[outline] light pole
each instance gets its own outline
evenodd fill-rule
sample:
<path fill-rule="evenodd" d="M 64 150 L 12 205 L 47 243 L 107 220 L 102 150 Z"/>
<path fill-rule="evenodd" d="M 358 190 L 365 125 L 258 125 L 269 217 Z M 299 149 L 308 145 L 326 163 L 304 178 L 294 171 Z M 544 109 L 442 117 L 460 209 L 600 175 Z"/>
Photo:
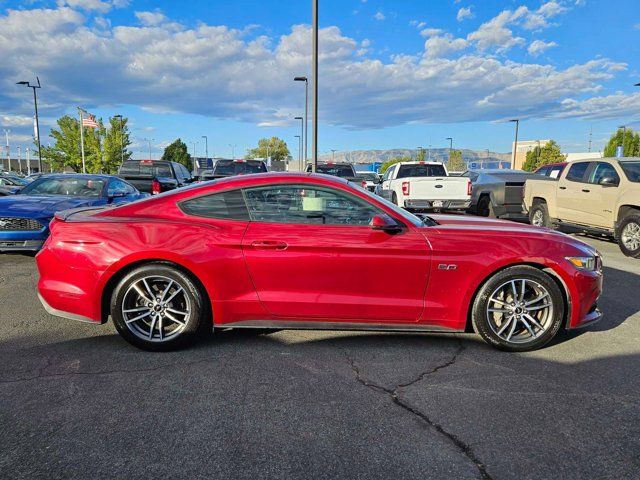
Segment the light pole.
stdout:
<path fill-rule="evenodd" d="M 238 144 L 227 144 L 231 147 L 232 153 L 232 159 L 235 160 L 235 149 L 237 145 Z"/>
<path fill-rule="evenodd" d="M 301 135 L 300 133 L 301 139 L 301 146 L 305 141 L 306 140 L 304 131 L 305 127 L 305 121 L 304 117 L 298 116 L 300 117 L 294 117 L 295 120 L 300 120 L 301 122 Z M 302 166 L 302 161 L 303 157 L 301 152 L 300 158 L 301 164 L 301 170 L 303 169 Z M 305 152 L 304 162 L 306 165 L 306 151 Z M 306 145 L 305 144 L 305 148 L 306 150 Z"/>
<path fill-rule="evenodd" d="M 624 144 L 626 133 L 626 125 L 622 125 L 617 128 L 622 129 L 622 145 L 621 143 L 622 149 L 622 153 L 621 157 L 625 158 L 625 154 L 624 150 L 625 148 Z"/>
<path fill-rule="evenodd" d="M 298 150 L 299 150 L 298 155 L 299 164 L 301 169 L 300 171 L 302 171 L 301 162 L 302 164 L 302 136 L 300 135 L 295 135 L 295 136 L 298 140 L 299 145 L 297 146 L 299 147 Z"/>
<path fill-rule="evenodd" d="M 335 154 L 336 150 L 335 149 L 331 149 L 332 155 L 332 162 L 335 162 Z"/>
<path fill-rule="evenodd" d="M 515 169 L 516 158 L 517 152 L 518 137 L 519 123 L 519 119 L 512 119 L 508 121 L 510 122 L 514 122 L 516 123 L 515 134 L 515 138 L 513 152 L 512 160 L 511 169 Z"/>
<path fill-rule="evenodd" d="M 38 149 L 38 160 L 39 172 L 42 172 L 42 162 L 41 149 L 40 136 L 39 121 L 36 89 L 41 88 L 39 77 L 36 77 L 37 81 L 37 85 L 32 85 L 27 81 L 21 81 L 16 83 L 19 85 L 25 85 L 28 87 L 33 89 L 34 102 L 35 114 L 36 126 L 36 130 Z"/>
<path fill-rule="evenodd" d="M 449 151 L 449 163 L 451 160 L 452 148 L 453 142 L 453 138 L 451 137 L 447 137 L 446 140 L 449 140 L 450 144 Z"/>
<path fill-rule="evenodd" d="M 120 128 L 120 143 L 121 147 L 120 151 L 121 155 L 121 164 L 122 164 L 124 160 L 124 156 L 123 135 L 123 116 L 119 114 L 112 117 L 115 118 L 119 118 Z"/>
<path fill-rule="evenodd" d="M 9 136 L 10 130 L 6 129 L 4 129 L 5 136 L 6 140 L 6 153 L 7 157 L 8 171 L 11 171 L 10 150 Z"/>
<path fill-rule="evenodd" d="M 303 139 L 304 147 L 304 164 L 306 164 L 308 158 L 307 154 L 308 134 L 308 78 L 305 76 L 298 76 L 294 77 L 294 81 L 305 81 L 305 102 L 304 125 L 304 141 Z"/>
<path fill-rule="evenodd" d="M 205 158 L 207 162 L 208 160 L 208 137 L 205 135 L 204 135 L 200 138 L 203 138 L 205 141 Z"/>
<path fill-rule="evenodd" d="M 30 155 L 30 148 L 26 146 L 25 153 L 27 165 L 27 175 L 31 175 Z"/>
<path fill-rule="evenodd" d="M 18 158 L 18 172 L 21 173 L 22 173 L 21 156 L 21 147 L 19 146 L 17 146 Z"/>
<path fill-rule="evenodd" d="M 312 0 L 312 22 L 313 26 L 312 35 L 312 70 L 313 92 L 313 127 L 312 150 L 313 162 L 312 171 L 315 173 L 317 169 L 318 157 L 318 74 L 318 0 Z"/>

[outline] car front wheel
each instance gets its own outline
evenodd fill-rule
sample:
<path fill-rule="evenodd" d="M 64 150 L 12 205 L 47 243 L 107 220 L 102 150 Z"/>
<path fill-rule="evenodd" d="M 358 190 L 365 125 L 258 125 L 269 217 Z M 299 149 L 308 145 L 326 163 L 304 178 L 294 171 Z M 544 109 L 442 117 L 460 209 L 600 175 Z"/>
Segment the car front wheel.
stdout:
<path fill-rule="evenodd" d="M 149 264 L 138 268 L 129 273 L 120 281 L 113 294 L 111 304 L 111 313 L 116 329 L 125 340 L 139 348 L 152 351 L 164 351 L 171 350 L 184 346 L 193 340 L 203 324 L 205 307 L 203 295 L 191 279 L 184 272 L 165 264 Z"/>
<path fill-rule="evenodd" d="M 550 341 L 561 327 L 564 317 L 564 303 L 562 293 L 555 281 L 545 272 L 533 267 L 525 266 L 517 266 L 508 268 L 494 275 L 483 285 L 474 302 L 472 312 L 472 320 L 474 328 L 486 342 L 501 350 L 514 351 L 528 351 L 540 348 Z"/>
<path fill-rule="evenodd" d="M 623 219 L 619 226 L 619 238 L 618 240 L 620 249 L 624 255 L 635 258 L 640 258 L 640 215 L 636 214 L 629 215 Z"/>

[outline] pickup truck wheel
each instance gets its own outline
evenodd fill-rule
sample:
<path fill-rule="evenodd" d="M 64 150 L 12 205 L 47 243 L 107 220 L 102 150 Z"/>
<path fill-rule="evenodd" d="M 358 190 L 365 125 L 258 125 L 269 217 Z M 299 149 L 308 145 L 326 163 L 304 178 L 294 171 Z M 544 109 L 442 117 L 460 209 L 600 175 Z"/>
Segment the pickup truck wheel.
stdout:
<path fill-rule="evenodd" d="M 479 216 L 494 218 L 496 217 L 491 200 L 489 196 L 486 195 L 481 197 L 478 203 L 477 210 Z"/>
<path fill-rule="evenodd" d="M 535 203 L 531 209 L 529 215 L 530 224 L 534 226 L 552 228 L 552 224 L 549 215 L 547 205 L 544 203 Z"/>
<path fill-rule="evenodd" d="M 562 325 L 564 317 L 564 302 L 561 290 L 553 279 L 546 273 L 536 268 L 528 266 L 514 266 L 498 272 L 483 285 L 475 299 L 472 311 L 472 320 L 474 329 L 489 344 L 501 350 L 518 352 L 534 350 L 542 347 L 554 337 Z"/>
<path fill-rule="evenodd" d="M 392 203 L 396 204 L 397 206 L 402 207 L 399 203 L 397 197 L 396 193 L 394 191 L 392 194 Z"/>
<path fill-rule="evenodd" d="M 624 255 L 635 258 L 640 258 L 640 215 L 638 214 L 627 215 L 620 223 L 619 228 L 619 247 Z"/>

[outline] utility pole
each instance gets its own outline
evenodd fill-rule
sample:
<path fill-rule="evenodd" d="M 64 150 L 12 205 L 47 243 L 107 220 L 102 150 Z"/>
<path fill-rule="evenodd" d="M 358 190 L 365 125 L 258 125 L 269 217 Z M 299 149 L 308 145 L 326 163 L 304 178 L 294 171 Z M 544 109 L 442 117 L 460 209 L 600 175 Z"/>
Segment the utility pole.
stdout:
<path fill-rule="evenodd" d="M 295 136 L 298 140 L 298 162 L 300 166 L 302 162 L 302 135 L 295 135 Z"/>
<path fill-rule="evenodd" d="M 512 119 L 508 121 L 510 122 L 514 122 L 516 123 L 515 134 L 515 139 L 514 143 L 512 161 L 511 165 L 511 169 L 515 169 L 517 151 L 518 137 L 519 123 L 519 119 Z"/>
<path fill-rule="evenodd" d="M 4 131 L 6 139 L 6 153 L 7 157 L 8 171 L 11 171 L 10 150 L 9 135 L 10 131 L 11 130 L 5 129 L 4 130 Z"/>
<path fill-rule="evenodd" d="M 37 75 L 37 84 L 32 85 L 27 81 L 21 81 L 16 83 L 19 85 L 25 85 L 33 89 L 34 102 L 35 114 L 35 135 L 37 140 L 38 148 L 38 158 L 39 172 L 42 172 L 42 158 L 40 138 L 39 119 L 38 113 L 37 98 L 36 90 L 41 88 L 39 77 Z"/>
<path fill-rule="evenodd" d="M 312 171 L 315 173 L 317 169 L 318 159 L 318 0 L 312 0 L 312 22 L 313 26 L 312 33 L 312 69 L 313 91 L 313 127 L 312 150 L 313 162 Z"/>

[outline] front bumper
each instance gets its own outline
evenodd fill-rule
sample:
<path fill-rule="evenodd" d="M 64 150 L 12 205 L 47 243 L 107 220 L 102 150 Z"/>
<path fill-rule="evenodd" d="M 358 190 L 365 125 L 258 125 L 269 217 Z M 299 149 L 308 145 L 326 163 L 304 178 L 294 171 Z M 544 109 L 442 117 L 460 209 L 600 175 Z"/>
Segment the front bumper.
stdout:
<path fill-rule="evenodd" d="M 440 200 L 436 199 L 432 200 L 412 199 L 404 200 L 404 207 L 409 210 L 461 210 L 463 211 L 468 209 L 470 205 L 470 200 Z"/>
<path fill-rule="evenodd" d="M 0 252 L 23 251 L 35 252 L 41 249 L 44 242 L 43 240 L 8 240 L 0 239 Z"/>

